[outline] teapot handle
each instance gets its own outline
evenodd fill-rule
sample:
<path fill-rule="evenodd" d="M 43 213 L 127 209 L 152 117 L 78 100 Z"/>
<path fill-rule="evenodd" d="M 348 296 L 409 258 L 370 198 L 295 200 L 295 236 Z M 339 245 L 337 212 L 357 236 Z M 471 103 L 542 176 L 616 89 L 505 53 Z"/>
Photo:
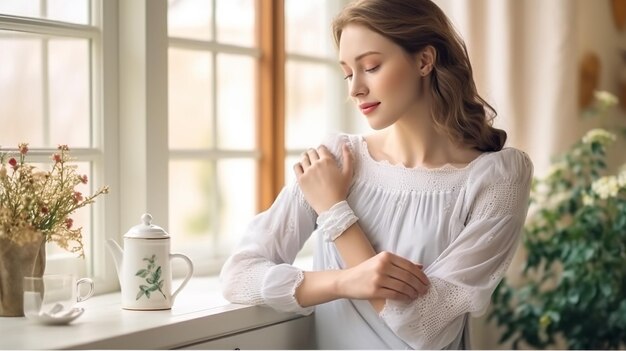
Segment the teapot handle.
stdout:
<path fill-rule="evenodd" d="M 176 296 L 188 282 L 190 279 L 193 273 L 193 265 L 190 259 L 186 256 L 182 254 L 175 253 L 169 255 L 170 259 L 170 261 L 174 258 L 179 258 L 183 260 L 187 263 L 189 269 L 187 275 L 177 289 L 172 293 L 171 298 L 171 303 L 173 304 Z"/>

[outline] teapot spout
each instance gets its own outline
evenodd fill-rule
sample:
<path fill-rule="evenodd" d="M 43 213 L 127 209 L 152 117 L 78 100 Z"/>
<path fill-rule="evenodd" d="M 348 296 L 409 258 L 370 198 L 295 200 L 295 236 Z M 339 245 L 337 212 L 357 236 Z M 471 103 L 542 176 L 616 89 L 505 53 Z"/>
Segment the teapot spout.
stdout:
<path fill-rule="evenodd" d="M 106 243 L 110 253 L 111 253 L 114 262 L 116 267 L 117 273 L 119 278 L 121 278 L 122 265 L 123 259 L 123 251 L 119 244 L 112 239 L 108 239 Z M 121 283 L 121 279 L 120 279 L 120 283 Z"/>

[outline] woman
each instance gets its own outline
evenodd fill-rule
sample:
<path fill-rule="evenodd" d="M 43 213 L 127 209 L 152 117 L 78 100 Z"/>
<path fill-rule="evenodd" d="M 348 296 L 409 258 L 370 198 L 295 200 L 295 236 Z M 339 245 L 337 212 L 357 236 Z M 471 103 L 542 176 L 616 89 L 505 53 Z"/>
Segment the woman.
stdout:
<path fill-rule="evenodd" d="M 491 126 L 495 112 L 477 93 L 466 48 L 442 11 L 429 0 L 361 0 L 348 5 L 333 21 L 333 31 L 351 97 L 375 131 L 369 135 L 340 135 L 319 148 L 308 150 L 294 167 L 297 183 L 284 188 L 270 209 L 254 218 L 240 246 L 223 267 L 221 275 L 225 297 L 232 302 L 268 305 L 278 310 L 309 314 L 315 309 L 317 347 L 337 349 L 467 348 L 466 316 L 484 314 L 493 291 L 509 265 L 515 251 L 526 214 L 533 165 L 523 152 L 503 147 L 507 133 Z M 302 244 L 316 232 L 315 271 L 305 272 L 291 265 Z"/>

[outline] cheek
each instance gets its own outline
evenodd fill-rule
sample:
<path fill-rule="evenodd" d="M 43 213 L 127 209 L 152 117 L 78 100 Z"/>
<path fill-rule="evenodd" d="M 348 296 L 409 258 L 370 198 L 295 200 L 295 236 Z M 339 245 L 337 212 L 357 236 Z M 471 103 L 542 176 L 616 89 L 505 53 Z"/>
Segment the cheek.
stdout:
<path fill-rule="evenodd" d="M 381 79 L 380 89 L 390 96 L 398 98 L 415 98 L 419 95 L 417 90 L 419 85 L 418 79 L 414 75 L 410 68 L 406 67 L 391 67 L 385 74 L 384 79 Z"/>

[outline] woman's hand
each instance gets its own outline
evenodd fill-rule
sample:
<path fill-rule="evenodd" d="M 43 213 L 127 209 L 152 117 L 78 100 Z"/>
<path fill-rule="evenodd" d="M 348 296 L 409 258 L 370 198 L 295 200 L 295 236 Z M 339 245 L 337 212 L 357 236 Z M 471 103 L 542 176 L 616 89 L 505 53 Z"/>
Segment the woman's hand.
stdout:
<path fill-rule="evenodd" d="M 336 288 L 340 296 L 356 299 L 368 299 L 372 300 L 379 299 L 412 300 L 427 292 L 430 282 L 422 270 L 423 266 L 412 262 L 402 257 L 389 252 L 382 252 L 356 266 L 344 270 L 338 279 Z"/>
<path fill-rule="evenodd" d="M 315 211 L 319 214 L 329 209 L 335 204 L 346 199 L 353 175 L 353 155 L 348 147 L 345 143 L 342 148 L 343 156 L 343 167 L 339 168 L 336 159 L 325 146 L 321 146 L 317 149 L 309 149 L 307 152 L 303 153 L 300 161 L 294 165 L 294 169 L 296 177 L 305 198 Z"/>

